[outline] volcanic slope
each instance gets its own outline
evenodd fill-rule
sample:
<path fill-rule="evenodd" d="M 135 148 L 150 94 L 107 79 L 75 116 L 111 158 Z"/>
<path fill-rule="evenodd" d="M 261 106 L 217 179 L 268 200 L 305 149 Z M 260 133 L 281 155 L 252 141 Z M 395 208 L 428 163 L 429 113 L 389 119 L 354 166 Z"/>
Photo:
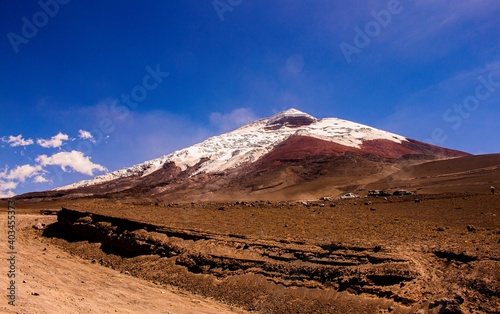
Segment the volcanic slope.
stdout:
<path fill-rule="evenodd" d="M 433 194 L 455 192 L 490 193 L 490 186 L 500 187 L 500 154 L 490 154 L 488 155 L 468 156 L 456 159 L 442 160 L 434 161 L 407 167 L 394 173 L 387 177 L 368 185 L 366 189 L 408 189 L 427 194 Z"/>

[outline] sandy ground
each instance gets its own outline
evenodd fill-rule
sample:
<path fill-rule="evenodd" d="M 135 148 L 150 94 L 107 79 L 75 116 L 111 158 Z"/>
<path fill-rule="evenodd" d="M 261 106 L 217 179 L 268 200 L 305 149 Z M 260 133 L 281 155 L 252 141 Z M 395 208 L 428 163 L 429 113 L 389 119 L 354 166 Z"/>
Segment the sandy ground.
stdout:
<path fill-rule="evenodd" d="M 329 202 L 262 202 L 213 204 L 202 203 L 156 206 L 98 200 L 76 201 L 67 206 L 80 211 L 80 215 L 64 217 L 75 222 L 61 229 L 62 237 L 47 237 L 44 241 L 88 260 L 92 259 L 140 278 L 175 286 L 194 293 L 238 305 L 246 310 L 267 313 L 474 313 L 500 313 L 499 245 L 500 241 L 500 194 L 453 194 L 425 195 L 336 201 L 333 207 Z M 82 240 L 103 233 L 108 236 L 94 243 L 69 241 L 63 236 L 75 232 Z M 152 225 L 128 225 L 127 221 L 112 220 L 112 216 Z M 119 251 L 120 246 L 128 251 Z"/>
<path fill-rule="evenodd" d="M 0 266 L 2 293 L 0 300 L 0 313 L 28 313 L 32 314 L 41 313 L 242 313 L 242 311 L 225 306 L 209 300 L 168 287 L 162 287 L 78 258 L 67 253 L 49 244 L 37 235 L 31 226 L 39 221 L 48 224 L 56 220 L 56 216 L 23 215 L 17 214 L 17 274 L 16 278 L 17 292 L 16 307 L 8 306 L 5 292 L 8 287 L 8 279 L 6 275 L 8 270 L 8 263 L 2 255 Z M 0 218 L 1 231 L 0 238 L 1 252 L 5 255 L 7 251 L 7 235 L 4 227 L 7 223 L 7 215 L 3 212 Z"/>

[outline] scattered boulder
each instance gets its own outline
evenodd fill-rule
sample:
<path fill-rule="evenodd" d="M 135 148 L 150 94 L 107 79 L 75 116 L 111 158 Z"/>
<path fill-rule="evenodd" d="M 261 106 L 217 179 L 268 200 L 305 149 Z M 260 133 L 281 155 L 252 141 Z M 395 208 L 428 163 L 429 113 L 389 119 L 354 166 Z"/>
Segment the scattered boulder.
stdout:
<path fill-rule="evenodd" d="M 468 231 L 474 233 L 477 231 L 476 227 L 472 225 L 468 225 L 467 228 Z"/>
<path fill-rule="evenodd" d="M 394 196 L 400 196 L 409 195 L 413 195 L 413 193 L 409 191 L 401 189 L 399 190 L 397 190 L 394 192 L 393 193 Z"/>
<path fill-rule="evenodd" d="M 460 305 L 464 303 L 464 301 L 465 301 L 463 297 L 457 294 L 458 295 L 455 295 L 454 299 L 443 299 L 434 301 L 429 304 L 429 308 L 432 309 L 440 306 L 438 314 L 439 313 L 458 314 L 462 314 L 464 313 L 460 307 Z"/>
<path fill-rule="evenodd" d="M 43 230 L 45 228 L 45 224 L 44 223 L 40 223 L 40 222 L 32 226 L 35 230 Z"/>
<path fill-rule="evenodd" d="M 57 211 L 55 210 L 42 209 L 41 211 L 40 209 L 40 214 L 43 215 L 56 215 L 57 213 Z"/>
<path fill-rule="evenodd" d="M 455 294 L 454 299 L 455 300 L 460 304 L 462 304 L 466 301 L 465 300 L 460 294 Z"/>
<path fill-rule="evenodd" d="M 88 224 L 92 223 L 92 219 L 90 215 L 88 216 L 82 217 L 77 219 L 77 222 L 81 223 Z"/>

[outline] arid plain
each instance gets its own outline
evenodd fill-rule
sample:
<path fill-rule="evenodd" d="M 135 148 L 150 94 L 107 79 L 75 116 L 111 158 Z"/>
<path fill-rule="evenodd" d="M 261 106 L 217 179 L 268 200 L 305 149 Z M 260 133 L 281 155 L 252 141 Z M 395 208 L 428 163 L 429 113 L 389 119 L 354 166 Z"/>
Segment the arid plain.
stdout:
<path fill-rule="evenodd" d="M 484 313 L 497 313 L 500 308 L 500 194 L 491 194 L 489 187 L 499 183 L 500 166 L 498 154 L 418 164 L 356 189 L 361 196 L 374 188 L 395 189 L 404 188 L 417 193 L 413 195 L 320 201 L 318 197 L 301 200 L 276 201 L 276 192 L 272 198 L 257 201 L 191 202 L 187 203 L 161 202 L 129 196 L 122 198 L 90 198 L 44 201 L 18 200 L 17 205 L 19 221 L 44 221 L 48 226 L 38 232 L 25 224 L 21 231 L 30 245 L 25 254 L 32 254 L 42 261 L 45 247 L 65 251 L 64 259 L 88 268 L 91 276 L 106 276 L 112 283 L 125 274 L 131 280 L 136 276 L 149 289 L 173 289 L 189 295 L 196 294 L 224 304 L 226 310 L 271 313 Z M 88 300 L 93 292 L 63 282 L 49 287 Z M 155 308 L 173 296 L 162 295 L 137 306 Z M 42 209 L 58 210 L 58 223 L 54 224 L 55 216 L 34 216 Z M 56 272 L 51 280 L 58 283 L 65 274 Z M 122 273 L 110 278 L 108 267 Z M 119 292 L 137 297 L 133 289 Z M 221 306 L 214 303 L 207 304 L 213 307 Z M 28 277 L 27 283 L 37 279 Z M 27 294 L 21 298 L 35 298 Z"/>

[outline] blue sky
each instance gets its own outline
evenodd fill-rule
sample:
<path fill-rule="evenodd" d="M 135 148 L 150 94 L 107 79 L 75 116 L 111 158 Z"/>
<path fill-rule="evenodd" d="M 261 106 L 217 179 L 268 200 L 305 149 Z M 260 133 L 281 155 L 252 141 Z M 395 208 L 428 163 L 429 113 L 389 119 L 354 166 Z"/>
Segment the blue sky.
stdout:
<path fill-rule="evenodd" d="M 155 158 L 229 130 L 247 122 L 293 107 L 318 117 L 337 117 L 370 125 L 416 139 L 477 154 L 500 152 L 500 18 L 500 2 L 496 0 L 410 0 L 322 1 L 246 0 L 120 1 L 42 0 L 37 1 L 4 1 L 0 3 L 0 107 L 0 196 L 50 189 Z"/>

